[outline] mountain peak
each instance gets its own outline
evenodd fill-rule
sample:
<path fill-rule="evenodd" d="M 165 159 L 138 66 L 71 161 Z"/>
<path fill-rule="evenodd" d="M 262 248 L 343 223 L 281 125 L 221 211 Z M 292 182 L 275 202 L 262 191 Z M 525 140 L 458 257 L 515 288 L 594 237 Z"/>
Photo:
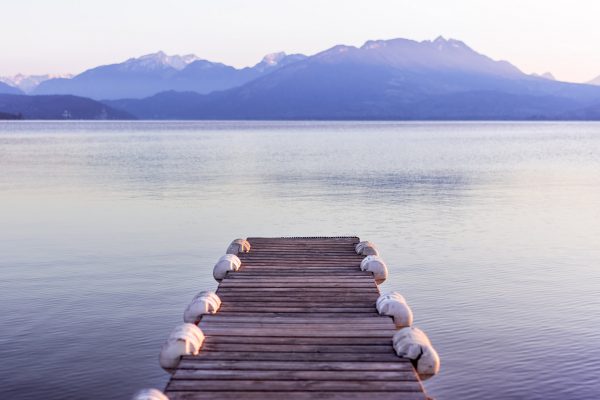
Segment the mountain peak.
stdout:
<path fill-rule="evenodd" d="M 366 42 L 359 48 L 362 50 L 375 50 L 380 49 L 387 46 L 389 41 L 385 40 L 370 40 Z M 403 40 L 405 39 L 393 39 L 390 41 L 398 41 Z"/>
<path fill-rule="evenodd" d="M 447 39 L 440 35 L 432 41 L 424 41 L 421 43 L 430 43 L 436 46 L 437 50 L 442 50 L 450 48 L 453 49 L 465 49 L 469 50 L 470 48 L 463 42 L 459 40 L 453 39 L 451 38 Z"/>
<path fill-rule="evenodd" d="M 306 58 L 307 57 L 301 54 L 288 54 L 284 52 L 276 52 L 265 55 L 261 61 L 252 68 L 256 69 L 258 71 L 263 72 L 274 69 L 283 67 Z"/>
<path fill-rule="evenodd" d="M 262 62 L 270 66 L 274 66 L 276 65 L 288 55 L 284 52 L 274 52 L 276 53 L 271 53 L 264 56 L 262 60 Z"/>
<path fill-rule="evenodd" d="M 122 64 L 125 69 L 135 70 L 142 69 L 154 69 L 173 68 L 177 70 L 183 70 L 188 64 L 201 59 L 193 54 L 181 55 L 175 55 L 169 56 L 163 51 L 157 51 L 159 52 L 144 55 L 137 58 L 130 58 Z"/>

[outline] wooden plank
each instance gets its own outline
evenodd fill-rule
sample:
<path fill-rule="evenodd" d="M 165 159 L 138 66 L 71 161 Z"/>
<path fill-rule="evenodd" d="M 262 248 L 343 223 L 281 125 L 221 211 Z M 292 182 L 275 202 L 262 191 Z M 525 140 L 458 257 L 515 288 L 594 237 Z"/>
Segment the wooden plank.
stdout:
<path fill-rule="evenodd" d="M 333 301 L 344 298 L 351 299 L 360 299 L 364 296 L 367 300 L 375 306 L 378 295 L 380 294 L 371 292 L 371 293 L 361 291 L 357 293 L 354 292 L 350 294 L 337 291 L 307 291 L 305 292 L 301 290 L 277 290 L 279 291 L 266 290 L 236 289 L 227 288 L 223 289 L 218 289 L 217 293 L 221 297 L 230 296 L 230 299 L 246 297 L 261 297 L 264 299 L 279 297 L 292 299 L 293 298 L 299 298 L 308 300 L 316 296 L 320 299 Z"/>
<path fill-rule="evenodd" d="M 257 274 L 247 273 L 241 270 L 239 272 L 228 274 L 223 281 L 268 283 L 279 282 L 322 282 L 326 279 L 328 279 L 339 282 L 365 282 L 370 283 L 373 279 L 372 273 L 367 273 L 363 275 L 353 275 L 345 273 L 339 273 L 336 275 L 319 273 L 311 274 L 307 273 L 295 274 L 282 273 L 275 270 L 272 274 L 261 273 L 260 275 Z"/>
<path fill-rule="evenodd" d="M 350 269 L 347 267 L 330 267 L 328 268 L 307 270 L 303 268 L 299 268 L 295 269 L 291 268 L 280 269 L 278 270 L 271 268 L 263 268 L 256 266 L 244 266 L 234 274 L 230 274 L 232 278 L 240 278 L 257 276 L 262 277 L 271 277 L 272 275 L 294 277 L 310 277 L 310 276 L 322 278 L 324 273 L 331 277 L 360 276 L 372 277 L 371 273 L 366 271 L 362 271 L 357 268 Z"/>
<path fill-rule="evenodd" d="M 247 292 L 242 295 L 241 294 L 237 296 L 229 292 L 220 292 L 220 297 L 223 302 L 238 301 L 242 302 L 246 301 L 251 302 L 262 301 L 266 300 L 270 302 L 293 301 L 305 301 L 311 298 L 332 303 L 353 302 L 351 303 L 363 302 L 370 305 L 374 305 L 377 299 L 377 295 L 365 296 L 340 295 L 316 296 L 304 296 L 296 294 L 291 294 L 279 293 L 276 295 L 270 296 L 267 298 L 263 295 L 256 293 L 249 293 Z"/>
<path fill-rule="evenodd" d="M 192 356 L 200 360 L 241 360 L 248 361 L 252 360 L 273 361 L 331 361 L 380 362 L 397 362 L 399 357 L 394 354 L 386 354 L 376 353 L 368 354 L 346 353 L 306 353 L 284 352 L 236 352 L 202 351 L 196 356 Z"/>
<path fill-rule="evenodd" d="M 361 272 L 360 267 L 360 260 L 348 260 L 346 261 L 338 259 L 326 260 L 299 260 L 295 258 L 272 260 L 249 260 L 241 259 L 242 264 L 241 271 L 256 270 L 276 270 L 282 273 L 289 272 L 311 272 L 315 271 L 332 272 Z"/>
<path fill-rule="evenodd" d="M 338 328 L 324 329 L 317 330 L 308 328 L 303 329 L 295 328 L 272 328 L 268 327 L 262 328 L 251 328 L 239 327 L 241 328 L 229 327 L 225 328 L 219 326 L 207 325 L 202 327 L 203 332 L 206 334 L 220 336 L 225 335 L 248 336 L 293 337 L 362 337 L 367 336 L 371 337 L 392 338 L 395 331 L 390 329 L 379 329 L 381 328 L 369 329 L 363 328 L 342 330 Z"/>
<path fill-rule="evenodd" d="M 422 390 L 421 384 L 417 381 L 372 381 L 366 380 L 356 381 L 348 380 L 344 381 L 302 380 L 242 380 L 234 379 L 228 380 L 224 379 L 216 380 L 173 380 L 168 383 L 167 390 L 174 391 L 188 390 L 239 391 L 344 391 L 368 392 L 375 390 L 384 391 L 407 392 L 418 392 Z"/>
<path fill-rule="evenodd" d="M 372 302 L 364 301 L 353 301 L 349 300 L 345 301 L 321 299 L 323 301 L 286 300 L 283 304 L 286 307 L 311 307 L 320 308 L 318 307 L 354 308 L 358 307 L 362 308 L 366 308 L 370 310 L 374 307 Z M 252 307 L 263 307 L 266 309 L 279 306 L 283 303 L 279 300 L 268 299 L 268 301 L 261 301 L 256 299 L 253 301 L 244 300 L 236 301 L 228 301 L 225 309 L 238 307 L 243 308 L 251 306 Z"/>
<path fill-rule="evenodd" d="M 353 254 L 344 254 L 340 253 L 336 254 L 332 254 L 320 253 L 321 254 L 310 256 L 306 252 L 296 254 L 287 252 L 264 254 L 259 255 L 248 253 L 237 255 L 242 261 L 251 262 L 253 261 L 258 262 L 260 261 L 268 263 L 288 262 L 307 263 L 360 263 L 364 256 Z"/>
<path fill-rule="evenodd" d="M 343 297 L 351 299 L 358 298 L 364 301 L 368 301 L 374 305 L 380 293 L 366 288 L 354 288 L 350 291 L 344 290 L 344 288 L 319 288 L 309 287 L 305 288 L 293 287 L 271 287 L 263 288 L 241 287 L 232 287 L 228 287 L 218 288 L 216 292 L 219 296 L 224 295 L 237 296 L 235 297 L 262 295 L 263 300 L 278 296 L 289 297 L 299 297 L 308 300 L 316 298 L 328 298 L 332 300 Z"/>
<path fill-rule="evenodd" d="M 216 292 L 220 293 L 220 297 L 228 297 L 228 300 L 235 300 L 247 297 L 258 297 L 267 300 L 278 297 L 289 299 L 295 298 L 301 300 L 321 299 L 325 301 L 334 301 L 337 299 L 344 300 L 344 299 L 368 302 L 374 306 L 379 295 L 377 292 L 365 293 L 361 291 L 360 293 L 349 292 L 329 291 L 321 291 L 308 293 L 306 292 L 295 290 L 280 291 L 273 293 L 267 293 L 270 295 L 265 297 L 265 293 L 273 291 L 267 290 L 253 290 L 249 288 L 243 288 L 243 290 L 231 290 L 234 288 L 222 288 Z M 313 294 L 318 292 L 318 295 Z"/>
<path fill-rule="evenodd" d="M 256 360 L 252 361 L 244 360 L 200 360 L 195 357 L 184 357 L 180 363 L 178 369 L 211 369 L 238 370 L 263 370 L 286 371 L 410 371 L 414 373 L 414 369 L 408 360 L 400 358 L 391 362 L 375 362 L 363 361 L 359 362 L 339 361 L 303 361 L 299 360 L 293 361 L 289 360 L 285 361 L 274 361 Z"/>
<path fill-rule="evenodd" d="M 315 270 L 341 270 L 350 272 L 355 271 L 360 271 L 360 264 L 355 265 L 345 262 L 344 263 L 340 262 L 301 262 L 297 260 L 292 260 L 288 262 L 280 261 L 282 262 L 271 262 L 267 261 L 263 262 L 246 262 L 242 260 L 243 265 L 241 270 L 246 270 L 254 268 L 269 269 L 281 271 L 281 270 L 286 269 L 294 270 L 295 269 L 308 271 Z"/>
<path fill-rule="evenodd" d="M 319 313 L 335 313 L 339 312 L 352 313 L 375 313 L 375 307 L 332 307 L 286 307 L 285 305 L 280 307 L 271 307 L 267 308 L 259 306 L 245 306 L 239 307 L 224 305 L 220 307 L 223 312 L 238 312 L 242 311 L 255 312 L 262 312 L 260 311 L 269 312 L 300 312 L 304 313 L 308 312 Z"/>
<path fill-rule="evenodd" d="M 201 329 L 222 329 L 220 330 L 230 329 L 232 333 L 239 329 L 257 329 L 280 330 L 293 330 L 300 333 L 306 330 L 333 331 L 343 331 L 350 330 L 362 332 L 374 330 L 381 331 L 381 330 L 394 331 L 394 325 L 390 322 L 383 325 L 366 323 L 357 324 L 349 323 L 339 323 L 335 321 L 331 321 L 328 323 L 314 323 L 309 326 L 305 324 L 277 322 L 254 322 L 238 323 L 218 322 L 210 321 L 212 322 L 201 321 L 199 325 Z"/>
<path fill-rule="evenodd" d="M 284 255 L 270 256 L 263 256 L 259 257 L 243 256 L 239 257 L 242 262 L 248 265 L 253 264 L 264 264 L 268 265 L 289 264 L 298 264 L 334 266 L 350 266 L 357 263 L 359 267 L 361 260 L 365 257 L 361 256 L 341 256 L 335 255 L 327 256 L 323 255 L 318 258 L 300 258 L 296 256 L 288 254 Z"/>
<path fill-rule="evenodd" d="M 326 353 L 358 353 L 367 354 L 371 353 L 394 354 L 392 346 L 388 343 L 381 345 L 364 344 L 360 345 L 352 345 L 308 344 L 303 345 L 295 344 L 249 344 L 245 343 L 241 344 L 233 343 L 204 343 L 202 350 L 205 351 L 242 352 L 282 352 L 311 353 L 315 352 Z"/>
<path fill-rule="evenodd" d="M 363 256 L 352 252 L 330 251 L 326 251 L 315 249 L 309 249 L 289 250 L 284 250 L 264 252 L 259 254 L 253 253 L 249 253 L 239 254 L 238 257 L 243 260 L 266 260 L 270 258 L 273 261 L 295 259 L 299 261 L 325 261 L 330 260 L 337 261 L 341 260 L 352 261 L 360 261 Z"/>
<path fill-rule="evenodd" d="M 322 278 L 326 276 L 333 278 L 337 277 L 363 274 L 372 277 L 372 273 L 367 271 L 361 271 L 359 267 L 354 268 L 350 267 L 328 266 L 321 267 L 319 266 L 266 266 L 252 265 L 244 266 L 244 265 L 235 273 L 230 274 L 242 277 L 246 274 L 262 274 L 267 278 L 271 277 L 274 275 L 283 277 L 292 276 Z"/>
<path fill-rule="evenodd" d="M 229 316 L 218 313 L 214 315 L 206 315 L 202 317 L 202 322 L 213 322 L 218 323 L 222 322 L 233 323 L 237 322 L 242 323 L 257 323 L 276 324 L 282 322 L 288 324 L 312 324 L 331 323 L 332 321 L 343 324 L 367 324 L 388 327 L 393 327 L 393 323 L 391 317 L 385 318 L 375 318 L 375 320 L 369 317 L 362 317 L 358 316 L 354 317 L 325 318 L 313 317 L 315 318 L 297 317 L 288 317 L 270 316 L 266 317 L 250 316 Z"/>
<path fill-rule="evenodd" d="M 236 282 L 269 283 L 292 282 L 313 283 L 322 283 L 331 280 L 335 282 L 348 282 L 352 283 L 359 282 L 372 284 L 373 280 L 371 274 L 352 275 L 346 274 L 341 274 L 333 278 L 328 275 L 324 276 L 321 274 L 306 275 L 306 274 L 295 276 L 279 272 L 270 276 L 265 276 L 265 274 L 250 274 L 234 273 L 230 274 L 222 281 L 223 283 L 232 281 Z"/>
<path fill-rule="evenodd" d="M 229 280 L 223 280 L 220 285 L 220 288 L 266 288 L 270 289 L 283 288 L 300 288 L 304 289 L 309 288 L 321 288 L 330 289 L 341 288 L 346 289 L 344 292 L 355 289 L 368 288 L 375 288 L 375 282 L 267 282 L 252 282 Z"/>
<path fill-rule="evenodd" d="M 251 316 L 266 317 L 270 316 L 287 317 L 321 318 L 351 317 L 372 318 L 381 318 L 374 308 L 373 311 L 368 313 L 361 313 L 359 314 L 351 312 L 322 312 L 316 313 L 311 311 L 305 312 L 271 312 L 261 311 L 257 312 L 240 310 L 236 311 L 219 311 L 219 315 L 224 316 Z"/>
<path fill-rule="evenodd" d="M 217 370 L 207 369 L 203 370 L 193 369 L 179 369 L 173 375 L 173 380 L 209 380 L 213 379 L 218 380 L 222 379 L 235 380 L 286 380 L 341 381 L 350 380 L 359 381 L 363 380 L 376 381 L 410 381 L 417 382 L 419 377 L 412 371 L 312 371 L 260 370 Z"/>
<path fill-rule="evenodd" d="M 299 294 L 302 293 L 335 293 L 344 294 L 349 291 L 344 288 L 317 288 L 314 287 L 302 288 L 252 288 L 238 287 L 234 288 L 230 287 L 217 288 L 217 293 L 222 292 L 226 292 L 229 290 L 236 290 L 232 293 L 255 292 L 262 292 L 267 295 L 271 292 L 282 292 Z M 355 288 L 351 291 L 355 294 L 374 294 L 373 290 L 377 290 L 375 288 L 371 289 L 367 288 Z"/>
<path fill-rule="evenodd" d="M 273 237 L 269 238 L 261 237 L 250 237 L 246 239 L 251 243 L 268 243 L 273 242 L 278 244 L 293 243 L 302 243 L 304 242 L 309 243 L 322 242 L 331 243 L 329 242 L 338 243 L 357 243 L 361 240 L 355 236 L 341 236 L 339 237 Z"/>
<path fill-rule="evenodd" d="M 282 254 L 295 254 L 304 258 L 315 257 L 322 255 L 328 256 L 326 255 L 338 254 L 350 257 L 351 256 L 361 256 L 355 252 L 354 245 L 314 245 L 293 246 L 283 246 L 271 247 L 255 245 L 249 253 L 240 254 L 249 257 L 259 257 L 273 254 L 277 255 Z"/>
<path fill-rule="evenodd" d="M 229 289 L 217 290 L 217 294 L 224 297 L 228 295 L 233 295 L 239 291 L 241 296 L 248 297 L 260 298 L 260 294 L 262 293 L 263 300 L 271 297 L 276 298 L 274 297 L 288 298 L 284 301 L 296 299 L 300 298 L 299 302 L 302 301 L 300 293 L 303 293 L 296 290 L 270 290 L 258 291 L 242 288 L 233 291 Z M 336 300 L 344 301 L 337 296 L 338 292 L 306 290 L 304 300 L 309 303 L 311 299 L 319 299 L 323 301 L 327 301 L 331 303 L 331 306 L 335 306 Z M 376 301 L 365 301 L 374 311 L 375 309 Z M 221 306 L 225 306 L 227 305 L 224 300 Z M 352 302 L 353 298 L 346 298 Z M 341 292 L 339 295 L 343 295 Z"/>
<path fill-rule="evenodd" d="M 249 302 L 261 303 L 265 308 L 269 308 L 274 305 L 285 306 L 290 304 L 287 303 L 297 302 L 306 306 L 318 305 L 316 303 L 323 303 L 324 306 L 337 307 L 344 303 L 343 307 L 365 307 L 375 309 L 376 301 L 368 299 L 353 297 L 348 297 L 340 298 L 334 295 L 321 295 L 320 292 L 311 292 L 303 297 L 294 292 L 276 291 L 269 291 L 274 296 L 263 296 L 261 302 L 261 297 L 256 295 L 256 292 L 245 292 L 243 297 L 232 297 L 230 292 L 217 292 L 221 298 L 223 306 L 238 305 L 243 305 Z M 228 300 L 223 300 L 224 297 Z M 255 306 L 258 304 L 252 304 Z"/>
<path fill-rule="evenodd" d="M 428 400 L 428 397 L 422 392 L 403 392 L 401 395 L 395 392 L 375 391 L 370 391 L 367 398 L 364 392 L 350 392 L 346 391 L 328 392 L 312 391 L 308 392 L 290 391 L 253 392 L 249 391 L 245 392 L 239 392 L 233 391 L 229 392 L 204 390 L 202 391 L 169 391 L 169 400 L 283 400 L 313 400 L 317 399 L 326 400 L 363 400 L 367 399 L 372 400 Z"/>
<path fill-rule="evenodd" d="M 290 345 L 317 344 L 334 346 L 353 345 L 357 344 L 368 345 L 379 345 L 392 346 L 392 338 L 372 338 L 368 337 L 356 338 L 309 337 L 270 337 L 234 336 L 208 336 L 205 341 L 206 344 L 211 343 L 215 343 L 220 344 L 224 343 L 237 344 L 286 344 Z"/>
<path fill-rule="evenodd" d="M 302 257 L 316 257 L 320 255 L 340 254 L 347 256 L 360 256 L 355 251 L 354 245 L 315 245 L 293 246 L 283 246 L 271 247 L 255 245 L 249 253 L 244 253 L 240 255 L 251 257 L 259 257 L 274 254 L 296 254 Z"/>
<path fill-rule="evenodd" d="M 300 279 L 304 278 L 309 279 L 323 279 L 324 275 L 332 279 L 347 279 L 356 277 L 367 278 L 372 278 L 372 273 L 366 271 L 354 270 L 334 270 L 330 268 L 329 270 L 314 270 L 299 269 L 295 270 L 289 269 L 284 270 L 256 268 L 250 268 L 242 267 L 240 270 L 227 276 L 226 279 L 253 279 L 257 278 L 264 279 L 272 279 L 279 278 L 283 279 L 288 278 L 295 278 Z"/>
<path fill-rule="evenodd" d="M 359 262 L 364 256 L 350 252 L 329 252 L 316 249 L 307 249 L 305 250 L 285 250 L 266 252 L 260 254 L 248 253 L 237 255 L 240 259 L 249 261 L 254 260 L 269 260 L 273 262 L 276 262 L 280 260 L 296 260 L 300 262 L 307 261 L 314 261 L 318 262 L 329 261 L 342 261 Z"/>
<path fill-rule="evenodd" d="M 306 299 L 311 299 L 317 292 L 319 297 L 323 296 L 339 298 L 341 297 L 350 298 L 356 298 L 371 301 L 374 305 L 376 301 L 370 300 L 373 298 L 377 299 L 380 293 L 375 290 L 363 290 L 366 288 L 357 288 L 354 290 L 349 291 L 341 290 L 333 290 L 337 288 L 330 288 L 331 290 L 318 290 L 322 288 L 306 288 L 311 291 L 305 291 L 300 288 L 262 288 L 240 287 L 227 287 L 225 288 L 218 288 L 216 293 L 220 293 L 223 295 L 231 295 L 237 297 L 245 296 L 253 294 L 262 294 L 263 299 L 267 299 L 273 296 L 286 296 L 284 297 L 294 296 Z"/>

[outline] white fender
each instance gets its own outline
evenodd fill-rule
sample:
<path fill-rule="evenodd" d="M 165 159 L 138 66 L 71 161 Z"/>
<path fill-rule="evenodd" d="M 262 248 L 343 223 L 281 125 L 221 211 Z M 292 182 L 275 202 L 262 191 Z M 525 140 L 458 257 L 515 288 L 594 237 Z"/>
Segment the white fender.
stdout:
<path fill-rule="evenodd" d="M 395 325 L 399 328 L 411 326 L 413 322 L 413 314 L 404 297 L 397 292 L 392 292 L 380 296 L 375 304 L 380 315 L 385 315 L 393 317 Z"/>
<path fill-rule="evenodd" d="M 439 356 L 433 347 L 430 341 L 424 332 L 418 328 L 414 327 L 406 327 L 397 331 L 393 338 L 393 346 L 395 351 L 398 356 L 410 359 L 416 363 L 416 369 L 421 379 L 427 379 L 439 372 L 440 366 L 440 361 Z"/>
<path fill-rule="evenodd" d="M 175 327 L 169 336 L 169 339 L 178 339 L 182 337 L 188 338 L 187 334 L 188 335 L 192 335 L 195 340 L 197 341 L 199 346 L 201 346 L 203 342 L 205 337 L 203 333 L 200 328 L 196 325 L 191 323 L 185 323 L 179 325 Z"/>
<path fill-rule="evenodd" d="M 240 268 L 241 264 L 241 260 L 235 255 L 230 254 L 226 254 L 219 259 L 215 265 L 213 271 L 213 275 L 215 280 L 219 281 L 223 279 L 229 271 L 236 271 Z"/>
<path fill-rule="evenodd" d="M 176 367 L 181 357 L 185 355 L 197 355 L 204 341 L 204 333 L 195 325 L 190 323 L 186 323 L 176 327 L 171 333 L 166 341 L 163 345 L 160 352 L 159 359 L 160 366 L 164 369 L 169 372 Z"/>
<path fill-rule="evenodd" d="M 249 252 L 251 247 L 249 242 L 247 240 L 243 239 L 236 239 L 231 242 L 231 243 L 227 249 L 226 254 L 231 254 L 235 255 L 239 253 L 245 253 Z"/>
<path fill-rule="evenodd" d="M 165 394 L 160 391 L 156 389 L 143 389 L 134 394 L 132 400 L 169 400 L 169 399 Z"/>
<path fill-rule="evenodd" d="M 221 304 L 221 300 L 217 294 L 213 291 L 205 290 L 207 291 L 203 291 L 199 292 L 195 297 L 194 295 L 194 299 L 200 297 L 211 297 L 217 304 L 219 308 Z"/>
<path fill-rule="evenodd" d="M 362 246 L 363 248 L 365 244 L 370 243 L 367 241 L 361 241 L 355 245 L 355 250 L 357 254 L 360 254 L 362 250 Z"/>
<path fill-rule="evenodd" d="M 380 295 L 376 301 L 376 306 L 379 307 L 379 303 L 380 303 L 385 299 L 399 297 L 403 298 L 403 297 L 399 292 L 395 291 L 389 291 L 391 292 L 387 292 Z"/>
<path fill-rule="evenodd" d="M 221 302 L 218 296 L 212 292 L 201 292 L 202 294 L 197 295 L 187 307 L 184 312 L 183 318 L 184 322 L 191 323 L 195 323 L 199 321 L 202 315 L 207 314 L 215 314 L 219 309 Z"/>
<path fill-rule="evenodd" d="M 360 265 L 361 270 L 365 271 L 369 271 L 373 273 L 376 283 L 379 284 L 383 282 L 387 279 L 388 273 L 387 267 L 385 263 L 382 258 L 378 256 L 372 255 L 373 256 L 368 256 L 363 259 Z"/>
<path fill-rule="evenodd" d="M 357 254 L 362 255 L 379 255 L 378 251 L 376 247 L 372 242 L 368 241 L 364 241 L 359 243 L 355 246 L 355 250 Z"/>

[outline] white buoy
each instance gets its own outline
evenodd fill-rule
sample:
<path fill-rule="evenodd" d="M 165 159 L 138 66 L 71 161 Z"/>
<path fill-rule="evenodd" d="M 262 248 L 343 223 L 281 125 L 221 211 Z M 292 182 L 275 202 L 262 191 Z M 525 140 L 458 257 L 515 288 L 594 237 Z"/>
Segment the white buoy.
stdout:
<path fill-rule="evenodd" d="M 421 379 L 427 379 L 438 373 L 440 368 L 440 360 L 438 355 L 425 333 L 417 327 L 406 327 L 397 331 L 393 337 L 393 346 L 395 351 L 398 356 L 410 359 L 416 364 L 416 369 Z"/>
<path fill-rule="evenodd" d="M 203 291 L 194 297 L 191 303 L 187 307 L 184 312 L 183 318 L 184 322 L 191 323 L 195 323 L 199 321 L 202 315 L 209 314 L 215 314 L 218 310 L 221 304 L 220 298 L 212 291 Z"/>
<path fill-rule="evenodd" d="M 391 293 L 382 294 L 378 299 L 376 303 L 376 307 L 380 315 L 392 316 L 396 327 L 401 328 L 411 326 L 413 322 L 413 314 L 404 297 L 399 292 L 389 292 Z"/>
<path fill-rule="evenodd" d="M 197 355 L 204 341 L 204 335 L 198 326 L 190 323 L 185 323 L 178 326 L 172 331 L 167 340 L 163 345 L 160 352 L 159 359 L 160 366 L 170 373 L 177 365 L 181 357 L 185 355 Z"/>
<path fill-rule="evenodd" d="M 194 300 L 196 298 L 203 297 L 207 296 L 211 298 L 216 302 L 218 307 L 220 307 L 221 303 L 222 303 L 220 298 L 219 297 L 214 291 L 206 290 L 200 292 L 194 296 Z"/>
<path fill-rule="evenodd" d="M 156 389 L 143 389 L 134 394 L 132 400 L 169 400 L 169 399 L 165 394 L 160 391 Z"/>
<path fill-rule="evenodd" d="M 369 256 L 370 255 L 379 255 L 378 251 L 376 247 L 372 242 L 368 241 L 361 241 L 363 242 L 359 242 L 355 247 L 356 254 Z"/>
<path fill-rule="evenodd" d="M 236 255 L 239 253 L 245 253 L 249 252 L 251 247 L 249 242 L 247 240 L 243 239 L 236 239 L 231 242 L 231 243 L 227 249 L 226 254 L 231 254 Z"/>
<path fill-rule="evenodd" d="M 387 267 L 385 263 L 382 258 L 378 256 L 372 255 L 373 256 L 368 256 L 363 259 L 360 265 L 361 270 L 365 271 L 369 271 L 374 274 L 374 278 L 377 284 L 379 284 L 383 282 L 387 279 L 388 273 Z"/>
<path fill-rule="evenodd" d="M 236 271 L 240 268 L 241 264 L 241 260 L 235 255 L 230 254 L 226 254 L 219 259 L 215 265 L 213 271 L 213 275 L 216 281 L 220 281 L 226 276 L 227 272 L 232 271 Z"/>
<path fill-rule="evenodd" d="M 361 241 L 355 245 L 355 250 L 357 254 L 360 254 L 362 250 L 362 248 L 366 243 L 370 243 L 367 241 Z"/>

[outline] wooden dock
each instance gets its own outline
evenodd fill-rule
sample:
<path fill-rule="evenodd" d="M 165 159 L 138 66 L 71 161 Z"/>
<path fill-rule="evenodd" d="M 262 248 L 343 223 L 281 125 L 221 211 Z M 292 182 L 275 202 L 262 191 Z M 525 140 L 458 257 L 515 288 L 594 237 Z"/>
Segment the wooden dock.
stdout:
<path fill-rule="evenodd" d="M 230 273 L 220 282 L 217 293 L 223 302 L 218 313 L 203 316 L 198 325 L 207 337 L 198 356 L 183 356 L 164 391 L 170 400 L 192 399 L 267 399 L 428 399 L 410 360 L 396 356 L 392 346 L 392 337 L 396 329 L 391 318 L 377 314 L 375 306 L 379 291 L 371 273 L 360 271 L 360 262 L 364 257 L 356 254 L 354 247 L 360 240 L 356 237 L 326 238 L 247 238 L 251 245 L 251 252 L 237 254 L 243 263 L 239 271 Z"/>

